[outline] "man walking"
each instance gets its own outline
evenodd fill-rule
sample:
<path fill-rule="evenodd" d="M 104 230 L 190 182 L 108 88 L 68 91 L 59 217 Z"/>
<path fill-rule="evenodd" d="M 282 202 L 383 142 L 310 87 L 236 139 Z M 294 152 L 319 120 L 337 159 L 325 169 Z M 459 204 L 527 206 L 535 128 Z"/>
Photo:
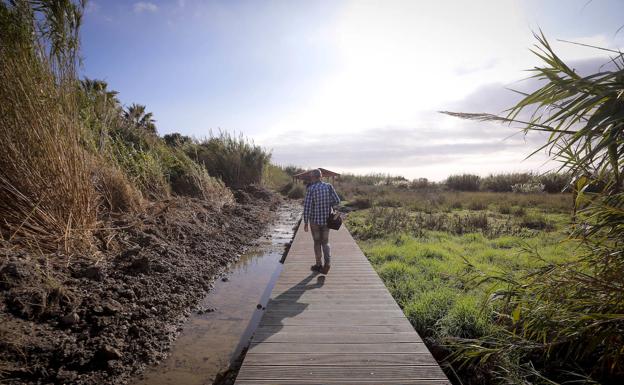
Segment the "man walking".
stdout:
<path fill-rule="evenodd" d="M 331 212 L 332 207 L 340 203 L 340 199 L 331 184 L 322 182 L 321 179 L 322 175 L 321 170 L 315 169 L 310 172 L 310 181 L 304 201 L 304 231 L 307 232 L 310 228 L 314 242 L 314 251 L 316 260 L 316 264 L 311 267 L 311 270 L 326 274 L 330 271 L 330 263 L 329 229 L 327 226 L 327 219 Z M 325 266 L 321 265 L 321 250 L 324 257 Z"/>

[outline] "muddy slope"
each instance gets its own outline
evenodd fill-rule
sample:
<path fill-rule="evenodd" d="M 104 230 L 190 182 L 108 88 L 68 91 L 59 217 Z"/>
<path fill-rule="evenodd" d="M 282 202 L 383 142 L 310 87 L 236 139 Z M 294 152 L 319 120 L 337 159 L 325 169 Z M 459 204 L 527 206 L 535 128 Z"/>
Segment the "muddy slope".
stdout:
<path fill-rule="evenodd" d="M 175 336 L 179 326 L 210 287 L 215 278 L 257 238 L 271 219 L 279 201 L 274 195 L 256 188 L 237 193 L 238 204 L 220 211 L 199 200 L 178 197 L 153 205 L 137 217 L 125 216 L 114 219 L 108 225 L 116 229 L 100 231 L 97 256 L 74 257 L 68 261 L 66 257 L 18 253 L 4 245 L 0 255 L 0 382 L 12 384 L 25 383 L 118 384 L 125 383 L 129 376 L 162 359 Z"/>

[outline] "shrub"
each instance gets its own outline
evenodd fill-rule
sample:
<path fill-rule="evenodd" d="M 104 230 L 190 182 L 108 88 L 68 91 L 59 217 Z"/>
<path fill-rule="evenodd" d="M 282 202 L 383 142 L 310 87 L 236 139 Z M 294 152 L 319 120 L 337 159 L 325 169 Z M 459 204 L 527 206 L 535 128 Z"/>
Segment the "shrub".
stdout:
<path fill-rule="evenodd" d="M 272 190 L 282 192 L 289 185 L 288 191 L 292 185 L 291 177 L 282 167 L 278 166 L 269 163 L 264 167 L 263 184 L 264 186 Z"/>
<path fill-rule="evenodd" d="M 230 191 L 224 187 L 223 183 L 219 180 L 210 176 L 204 167 L 190 159 L 180 148 L 167 146 L 160 142 L 153 146 L 151 153 L 158 163 L 163 174 L 163 178 L 167 181 L 171 191 L 175 194 L 205 199 L 211 201 L 220 207 L 225 204 L 233 202 L 233 197 Z"/>
<path fill-rule="evenodd" d="M 553 223 L 547 220 L 543 215 L 539 214 L 526 214 L 521 217 L 519 222 L 520 226 L 531 229 L 536 230 L 550 230 L 554 229 Z"/>
<path fill-rule="evenodd" d="M 221 179 L 228 187 L 239 188 L 253 184 L 261 184 L 265 168 L 269 162 L 271 154 L 259 146 L 241 136 L 237 137 L 222 131 L 219 136 L 213 136 L 208 139 L 197 142 L 195 146 L 187 150 L 188 155 L 197 162 L 203 165 L 211 176 Z"/>
<path fill-rule="evenodd" d="M 284 166 L 283 169 L 285 173 L 292 177 L 294 175 L 305 171 L 305 170 L 297 166 L 293 165 L 286 165 L 288 166 Z"/>
<path fill-rule="evenodd" d="M 122 171 L 115 167 L 112 167 L 108 164 L 102 164 L 94 167 L 94 181 L 95 187 L 102 200 L 103 207 L 106 213 L 117 213 L 122 212 L 135 211 L 140 208 L 142 197 L 140 193 L 130 182 Z"/>
<path fill-rule="evenodd" d="M 406 305 L 404 309 L 404 313 L 418 332 L 425 337 L 438 335 L 439 331 L 437 324 L 438 320 L 444 318 L 453 305 L 454 301 L 457 296 L 456 292 L 447 288 L 439 288 L 433 291 L 429 291 L 419 294 L 414 301 Z"/>
<path fill-rule="evenodd" d="M 372 203 L 370 199 L 367 197 L 356 197 L 356 198 L 346 204 L 346 206 L 351 207 L 357 209 L 367 209 L 371 207 L 372 207 Z"/>
<path fill-rule="evenodd" d="M 295 184 L 295 183 L 291 181 L 280 188 L 279 188 L 278 192 L 283 195 L 286 196 L 287 196 Z"/>
<path fill-rule="evenodd" d="M 444 260 L 447 256 L 447 253 L 442 250 L 439 248 L 435 248 L 431 246 L 425 246 L 423 247 L 419 247 L 417 251 L 417 256 L 421 258 L 432 259 Z"/>
<path fill-rule="evenodd" d="M 378 272 L 381 278 L 386 282 L 391 283 L 400 281 L 405 279 L 408 275 L 408 265 L 402 262 L 398 261 L 391 261 L 386 263 L 385 263 L 379 268 Z"/>
<path fill-rule="evenodd" d="M 511 206 L 509 204 L 501 203 L 498 207 L 498 209 L 499 213 L 504 214 L 506 215 L 511 214 L 512 210 Z"/>
<path fill-rule="evenodd" d="M 172 134 L 167 134 L 163 136 L 163 139 L 166 144 L 171 147 L 181 147 L 183 146 L 192 144 L 193 141 L 192 138 L 183 135 L 179 133 L 170 133 Z"/>
<path fill-rule="evenodd" d="M 480 182 L 481 178 L 477 175 L 469 174 L 463 174 L 459 175 L 451 175 L 446 179 L 445 184 L 448 189 L 456 191 L 478 191 L 480 186 Z"/>
<path fill-rule="evenodd" d="M 435 183 L 434 182 L 430 182 L 427 178 L 417 178 L 419 179 L 415 179 L 410 183 L 409 187 L 412 189 L 419 190 L 423 190 L 430 189 L 435 187 Z"/>
<path fill-rule="evenodd" d="M 519 207 L 514 207 L 512 210 L 512 214 L 516 216 L 525 216 L 526 214 L 526 209 L 522 206 L 517 206 Z"/>
<path fill-rule="evenodd" d="M 550 193 L 560 193 L 566 190 L 571 181 L 571 177 L 569 174 L 565 174 L 552 172 L 539 176 L 539 182 L 544 186 L 543 191 Z"/>
<path fill-rule="evenodd" d="M 468 205 L 468 209 L 478 211 L 487 209 L 487 203 L 480 200 L 472 200 Z"/>
<path fill-rule="evenodd" d="M 480 305 L 474 297 L 466 296 L 460 296 L 452 305 L 445 316 L 440 319 L 438 323 L 441 335 L 449 337 L 470 339 L 482 337 L 488 333 L 489 327 L 486 312 L 481 310 Z"/>
<path fill-rule="evenodd" d="M 358 175 L 346 173 L 341 175 L 340 179 L 342 183 L 351 184 L 365 185 L 372 186 L 376 185 L 381 186 L 397 186 L 402 185 L 410 182 L 402 176 L 394 176 L 389 174 L 375 173 L 368 174 L 364 175 Z"/>
<path fill-rule="evenodd" d="M 522 183 L 513 185 L 512 187 L 512 191 L 516 193 L 540 193 L 544 191 L 544 185 L 538 182 L 529 182 L 525 183 Z"/>
<path fill-rule="evenodd" d="M 396 199 L 390 198 L 382 198 L 378 200 L 374 203 L 378 206 L 385 207 L 399 207 L 402 205 L 400 201 Z"/>
<path fill-rule="evenodd" d="M 461 234 L 479 231 L 487 231 L 489 223 L 488 218 L 486 213 L 479 213 L 477 214 L 470 214 L 463 216 L 455 216 L 454 227 L 453 232 L 457 234 Z"/>
<path fill-rule="evenodd" d="M 295 183 L 287 193 L 287 197 L 291 199 L 301 199 L 305 197 L 305 189 L 303 185 L 298 183 Z"/>
<path fill-rule="evenodd" d="M 169 196 L 171 190 L 165 173 L 165 169 L 161 163 L 157 154 L 153 151 L 139 147 L 132 143 L 127 142 L 119 138 L 112 138 L 109 149 L 109 159 L 118 167 L 122 170 L 132 184 L 138 188 L 146 197 L 153 199 L 163 198 Z"/>
<path fill-rule="evenodd" d="M 505 173 L 503 174 L 492 174 L 485 178 L 481 182 L 481 189 L 483 190 L 495 192 L 512 192 L 514 185 L 530 183 L 534 177 L 531 173 Z"/>

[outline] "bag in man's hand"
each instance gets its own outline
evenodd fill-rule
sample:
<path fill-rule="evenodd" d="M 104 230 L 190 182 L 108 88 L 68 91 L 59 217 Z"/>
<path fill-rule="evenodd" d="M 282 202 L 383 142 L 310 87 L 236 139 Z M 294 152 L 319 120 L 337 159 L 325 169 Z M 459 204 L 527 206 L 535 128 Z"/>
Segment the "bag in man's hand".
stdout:
<path fill-rule="evenodd" d="M 330 214 L 327 219 L 327 228 L 335 230 L 339 230 L 342 224 L 342 218 L 339 212 L 337 211 L 332 211 Z"/>

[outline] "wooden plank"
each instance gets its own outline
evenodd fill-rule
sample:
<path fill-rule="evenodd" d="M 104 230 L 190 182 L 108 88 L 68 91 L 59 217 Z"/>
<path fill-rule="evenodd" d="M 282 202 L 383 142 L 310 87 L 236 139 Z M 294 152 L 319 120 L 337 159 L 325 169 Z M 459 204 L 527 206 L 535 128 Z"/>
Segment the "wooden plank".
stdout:
<path fill-rule="evenodd" d="M 296 305 L 289 308 L 277 308 L 269 307 L 265 314 L 269 316 L 283 315 L 287 316 L 295 314 L 295 316 L 307 316 L 325 318 L 341 318 L 346 317 L 350 319 L 353 318 L 360 318 L 370 316 L 382 316 L 386 318 L 400 317 L 404 317 L 403 312 L 399 309 L 386 309 L 382 311 L 373 311 L 369 312 L 360 310 L 350 310 L 340 309 L 326 310 L 309 308 L 306 304 L 298 303 Z M 297 313 L 301 306 L 305 307 L 305 314 Z"/>
<path fill-rule="evenodd" d="M 383 282 L 377 278 L 369 281 L 365 280 L 352 280 L 346 277 L 343 281 L 308 281 L 290 280 L 278 281 L 275 285 L 276 290 L 285 290 L 303 288 L 307 290 L 330 289 L 336 289 L 336 288 L 357 290 L 358 289 L 374 289 L 382 291 L 387 289 Z"/>
<path fill-rule="evenodd" d="M 349 293 L 340 293 L 333 294 L 325 293 L 320 293 L 316 294 L 308 293 L 302 295 L 298 295 L 294 293 L 286 294 L 272 298 L 270 298 L 268 307 L 288 303 L 293 304 L 298 303 L 311 304 L 309 303 L 322 304 L 332 304 L 332 297 L 339 295 L 341 299 L 335 303 L 333 308 L 344 305 L 371 304 L 387 304 L 392 297 L 385 295 L 380 295 L 370 294 L 365 298 Z"/>
<path fill-rule="evenodd" d="M 274 343 L 262 343 L 256 344 L 253 340 L 248 352 L 255 353 L 308 353 L 312 352 L 319 353 L 346 353 L 350 354 L 357 353 L 373 353 L 377 354 L 394 353 L 425 353 L 429 352 L 424 343 L 397 343 L 375 344 L 339 344 L 293 343 L 284 344 Z"/>
<path fill-rule="evenodd" d="M 362 313 L 379 311 L 384 310 L 393 310 L 400 309 L 397 304 L 367 301 L 360 303 L 351 303 L 333 304 L 321 301 L 299 301 L 299 303 L 306 305 L 308 310 L 323 310 L 330 311 L 334 309 L 336 305 L 339 306 L 343 310 L 356 310 Z M 292 307 L 292 303 L 287 301 L 270 301 L 268 305 L 273 311 L 286 311 Z"/>
<path fill-rule="evenodd" d="M 347 280 L 352 281 L 352 283 L 358 282 L 371 283 L 383 283 L 376 272 L 367 273 L 347 272 L 343 273 L 339 272 L 334 272 L 333 269 L 329 272 L 333 274 L 332 279 L 327 278 L 323 279 L 322 285 L 329 284 L 346 284 Z M 295 284 L 303 281 L 300 275 L 289 274 L 288 276 L 280 277 L 279 284 L 284 284 L 288 283 Z M 317 282 L 317 277 L 312 280 L 303 280 L 304 283 L 309 284 L 322 284 Z"/>
<path fill-rule="evenodd" d="M 302 365 L 292 366 L 288 365 L 280 366 L 243 366 L 240 371 L 237 378 L 250 380 L 253 379 L 300 379 L 304 378 L 313 381 L 319 381 L 348 378 L 352 381 L 359 380 L 375 380 L 382 381 L 392 379 L 392 380 L 413 379 L 446 379 L 445 375 L 437 364 L 425 366 L 371 366 L 367 367 L 353 366 L 306 366 Z"/>
<path fill-rule="evenodd" d="M 236 384 L 241 385 L 452 385 L 448 380 L 416 380 L 412 379 L 392 380 L 384 380 L 382 384 L 377 380 L 358 380 L 352 381 L 348 379 L 328 379 L 320 381 L 302 380 L 278 380 L 274 379 L 268 380 L 258 379 L 248 380 L 242 379 L 236 381 Z"/>
<path fill-rule="evenodd" d="M 334 285 L 318 286 L 314 285 L 284 286 L 276 286 L 273 295 L 297 293 L 297 294 L 305 292 L 315 293 L 346 294 L 350 293 L 352 294 L 361 292 L 361 298 L 366 298 L 366 292 L 371 294 L 387 292 L 387 288 L 385 286 L 375 285 L 353 285 L 351 284 L 342 286 L 334 284 Z"/>
<path fill-rule="evenodd" d="M 333 292 L 325 291 L 314 292 L 314 291 L 274 293 L 271 298 L 273 300 L 284 300 L 311 299 L 331 301 L 341 301 L 341 302 L 367 299 L 382 300 L 388 301 L 394 299 L 388 292 L 372 291 L 368 291 L 364 293 L 357 291 L 348 291 L 342 290 Z"/>
<path fill-rule="evenodd" d="M 354 319 L 343 318 L 339 320 L 334 318 L 329 318 L 292 317 L 287 317 L 271 316 L 265 315 L 262 319 L 260 323 L 261 326 L 268 325 L 308 325 L 313 326 L 325 325 L 329 326 L 336 325 L 337 321 L 341 321 L 340 325 L 364 326 L 387 325 L 401 325 L 405 324 L 409 325 L 409 321 L 403 318 L 377 318 L 369 317 Z"/>
<path fill-rule="evenodd" d="M 317 333 L 295 332 L 291 333 L 285 332 L 280 332 L 276 333 L 258 333 L 254 334 L 254 341 L 258 343 L 262 342 L 267 343 L 303 343 L 332 344 L 364 344 L 387 343 L 414 343 L 423 342 L 417 334 L 412 332 L 402 333 L 366 334 L 328 333 Z"/>
<path fill-rule="evenodd" d="M 387 354 L 365 353 L 346 354 L 326 353 L 278 353 L 266 354 L 258 353 L 248 354 L 245 358 L 245 364 L 252 366 L 273 366 L 278 365 L 325 366 L 384 366 L 425 365 L 437 365 L 435 359 L 427 352 L 425 353 L 395 353 Z"/>
<path fill-rule="evenodd" d="M 354 334 L 377 334 L 403 332 L 412 332 L 413 330 L 412 326 L 407 323 L 403 323 L 400 325 L 366 325 L 362 326 L 346 325 L 331 325 L 331 331 L 336 333 L 340 332 Z M 321 333 L 326 332 L 330 329 L 326 326 L 321 326 L 315 325 L 311 326 L 283 325 L 278 326 L 272 325 L 264 325 L 256 329 L 256 333 L 276 333 L 281 331 L 286 332 L 294 332 L 302 330 L 312 333 Z"/>

